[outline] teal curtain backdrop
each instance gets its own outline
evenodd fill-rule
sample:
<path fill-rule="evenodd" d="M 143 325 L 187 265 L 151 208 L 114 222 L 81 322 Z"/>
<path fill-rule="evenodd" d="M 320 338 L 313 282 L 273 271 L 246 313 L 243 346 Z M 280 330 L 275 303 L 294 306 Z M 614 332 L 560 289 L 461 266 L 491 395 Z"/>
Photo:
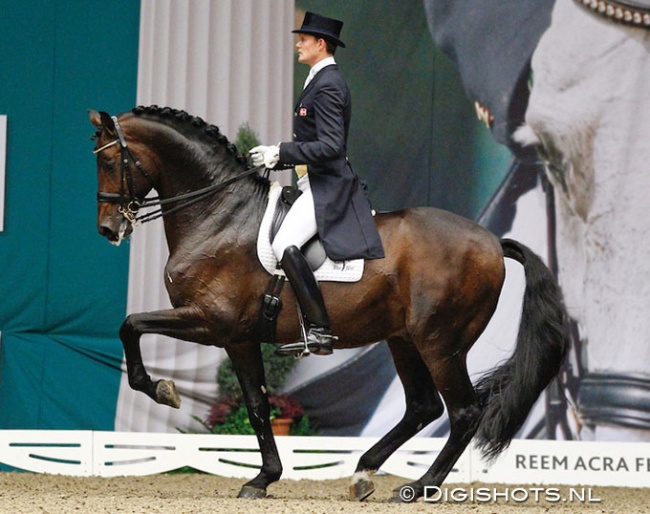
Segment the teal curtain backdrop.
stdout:
<path fill-rule="evenodd" d="M 122 353 L 117 331 L 126 311 L 128 263 L 128 245 L 115 249 L 96 233 L 96 172 L 90 137 L 94 131 L 86 114 L 89 108 L 117 113 L 134 107 L 136 92 L 139 19 L 139 1 L 90 2 L 82 0 L 0 0 L 0 113 L 8 116 L 5 213 L 5 229 L 0 238 L 0 429 L 113 429 Z"/>

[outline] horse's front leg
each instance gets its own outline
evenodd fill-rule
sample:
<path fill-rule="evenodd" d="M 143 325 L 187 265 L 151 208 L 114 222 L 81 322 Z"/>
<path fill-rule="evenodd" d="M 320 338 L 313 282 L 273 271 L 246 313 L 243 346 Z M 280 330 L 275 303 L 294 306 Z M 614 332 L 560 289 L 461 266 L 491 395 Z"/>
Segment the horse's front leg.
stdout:
<path fill-rule="evenodd" d="M 199 342 L 208 341 L 210 336 L 206 322 L 196 309 L 188 307 L 164 310 L 129 315 L 123 323 L 120 329 L 120 336 L 124 350 L 129 384 L 135 391 L 142 391 L 158 403 L 176 408 L 180 408 L 180 397 L 172 380 L 159 380 L 154 382 L 146 371 L 141 354 L 140 341 L 142 334 L 149 333 L 155 333 L 189 341 Z"/>
<path fill-rule="evenodd" d="M 251 424 L 256 434 L 262 457 L 262 466 L 259 474 L 243 486 L 239 493 L 238 497 L 255 499 L 265 497 L 267 485 L 279 480 L 282 473 L 282 466 L 271 428 L 270 413 L 261 349 L 259 343 L 238 343 L 226 347 L 227 354 L 230 358 L 242 389 Z"/>

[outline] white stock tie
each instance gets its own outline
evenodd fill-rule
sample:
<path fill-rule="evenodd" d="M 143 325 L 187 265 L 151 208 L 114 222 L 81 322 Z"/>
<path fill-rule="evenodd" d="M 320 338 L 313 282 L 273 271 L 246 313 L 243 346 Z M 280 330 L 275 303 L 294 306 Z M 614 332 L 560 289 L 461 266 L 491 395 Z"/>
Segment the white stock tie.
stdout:
<path fill-rule="evenodd" d="M 305 80 L 303 87 L 303 89 L 305 89 L 314 76 L 314 74 L 312 70 L 311 69 L 306 79 Z"/>

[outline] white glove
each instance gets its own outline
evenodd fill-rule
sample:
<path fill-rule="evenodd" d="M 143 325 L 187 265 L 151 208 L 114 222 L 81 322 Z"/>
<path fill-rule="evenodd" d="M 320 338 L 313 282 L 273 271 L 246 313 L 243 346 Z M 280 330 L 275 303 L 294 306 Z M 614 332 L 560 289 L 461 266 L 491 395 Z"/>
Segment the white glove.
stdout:
<path fill-rule="evenodd" d="M 266 168 L 272 169 L 279 161 L 279 145 L 265 146 L 261 145 L 253 148 L 249 151 L 254 167 L 264 164 Z"/>

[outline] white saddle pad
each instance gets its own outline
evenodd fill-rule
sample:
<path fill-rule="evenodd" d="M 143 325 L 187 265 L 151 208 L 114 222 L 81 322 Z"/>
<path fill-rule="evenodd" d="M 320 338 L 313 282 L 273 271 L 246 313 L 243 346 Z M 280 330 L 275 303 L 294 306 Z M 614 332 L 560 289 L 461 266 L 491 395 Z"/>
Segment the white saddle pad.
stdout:
<path fill-rule="evenodd" d="M 272 182 L 269 192 L 269 197 L 267 207 L 260 228 L 258 236 L 257 247 L 258 258 L 265 269 L 271 274 L 276 273 L 277 260 L 272 250 L 270 240 L 270 230 L 276 205 L 281 193 L 282 187 L 276 182 Z M 364 268 L 364 260 L 360 259 L 344 261 L 332 261 L 328 257 L 318 270 L 315 271 L 315 276 L 318 281 L 355 282 L 361 279 Z"/>

